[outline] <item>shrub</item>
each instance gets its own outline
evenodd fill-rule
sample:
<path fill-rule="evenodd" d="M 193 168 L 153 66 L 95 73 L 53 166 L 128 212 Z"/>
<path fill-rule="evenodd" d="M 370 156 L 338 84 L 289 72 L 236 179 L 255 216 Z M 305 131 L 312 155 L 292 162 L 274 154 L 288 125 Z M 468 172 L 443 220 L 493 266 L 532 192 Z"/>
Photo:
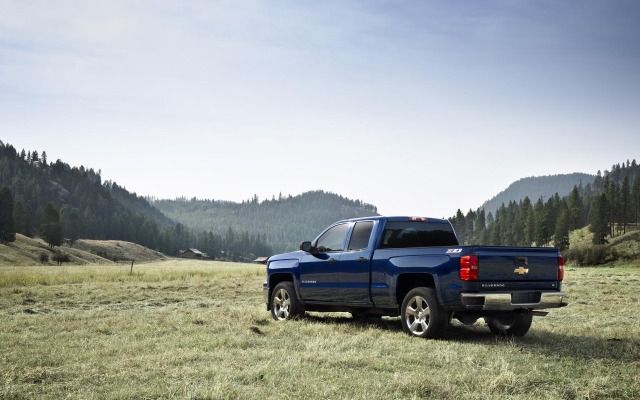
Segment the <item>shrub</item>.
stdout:
<path fill-rule="evenodd" d="M 611 251 L 604 245 L 595 245 L 587 248 L 571 249 L 564 252 L 563 254 L 567 260 L 582 266 L 587 265 L 599 265 L 614 261 L 618 258 L 616 251 Z"/>
<path fill-rule="evenodd" d="M 108 255 L 106 251 L 104 250 L 98 250 L 96 253 L 98 256 L 103 258 L 108 259 Z"/>
<path fill-rule="evenodd" d="M 71 260 L 70 259 L 69 255 L 60 251 L 57 251 L 52 257 L 52 259 L 55 263 L 56 261 L 58 265 L 60 265 L 64 262 L 68 262 Z"/>
<path fill-rule="evenodd" d="M 46 253 L 41 253 L 39 256 L 39 260 L 41 263 L 42 264 L 48 263 L 49 261 L 49 255 Z"/>

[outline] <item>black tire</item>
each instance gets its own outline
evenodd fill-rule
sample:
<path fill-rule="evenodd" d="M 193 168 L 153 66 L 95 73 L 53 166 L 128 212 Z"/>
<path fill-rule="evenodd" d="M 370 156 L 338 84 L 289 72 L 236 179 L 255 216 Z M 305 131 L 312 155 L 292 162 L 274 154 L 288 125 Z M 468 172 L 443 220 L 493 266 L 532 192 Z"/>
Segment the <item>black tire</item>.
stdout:
<path fill-rule="evenodd" d="M 533 315 L 529 313 L 524 314 L 514 314 L 512 319 L 510 318 L 490 318 L 486 319 L 487 324 L 491 332 L 496 335 L 517 336 L 524 336 L 529 330 L 532 324 Z"/>
<path fill-rule="evenodd" d="M 270 304 L 272 317 L 279 321 L 288 320 L 300 317 L 305 313 L 302 306 L 298 300 L 293 283 L 288 281 L 278 283 L 272 292 Z"/>
<path fill-rule="evenodd" d="M 434 288 L 419 287 L 409 291 L 405 297 L 401 307 L 401 320 L 404 331 L 410 335 L 423 338 L 437 338 L 442 336 L 449 323 L 449 314 L 442 309 L 439 302 Z"/>

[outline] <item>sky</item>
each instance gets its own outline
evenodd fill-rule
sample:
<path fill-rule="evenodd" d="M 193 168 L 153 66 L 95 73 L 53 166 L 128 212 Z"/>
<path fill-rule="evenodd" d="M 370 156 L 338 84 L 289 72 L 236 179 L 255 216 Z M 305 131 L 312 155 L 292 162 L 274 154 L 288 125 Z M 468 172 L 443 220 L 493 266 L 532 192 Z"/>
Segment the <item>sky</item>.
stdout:
<path fill-rule="evenodd" d="M 0 140 L 19 149 L 46 151 L 49 162 L 60 159 L 68 164 L 101 170 L 101 176 L 140 195 L 242 201 L 257 195 L 260 200 L 321 189 L 376 205 L 380 214 L 450 217 L 458 210 L 475 209 L 520 178 L 577 172 L 593 173 L 640 156 L 640 2 L 635 0 L 447 1 L 272 1 L 268 0 L 194 1 L 20 1 L 0 0 Z"/>

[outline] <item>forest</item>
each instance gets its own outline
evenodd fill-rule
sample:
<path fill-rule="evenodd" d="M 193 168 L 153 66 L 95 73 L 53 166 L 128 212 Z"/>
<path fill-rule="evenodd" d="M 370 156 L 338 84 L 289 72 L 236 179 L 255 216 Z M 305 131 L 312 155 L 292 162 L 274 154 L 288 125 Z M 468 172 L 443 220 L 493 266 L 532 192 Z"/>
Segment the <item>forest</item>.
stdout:
<path fill-rule="evenodd" d="M 295 196 L 280 196 L 262 200 L 255 196 L 240 203 L 211 199 L 181 198 L 169 200 L 142 197 L 111 181 L 102 181 L 100 172 L 83 166 L 73 168 L 60 160 L 49 162 L 45 151 L 18 151 L 11 145 L 0 142 L 0 242 L 14 241 L 16 232 L 31 237 L 38 235 L 52 246 L 73 245 L 77 239 L 113 239 L 131 241 L 175 257 L 188 248 L 196 248 L 215 259 L 243 261 L 295 249 L 299 241 L 313 239 L 323 228 L 340 219 L 378 215 L 374 205 L 318 190 Z M 535 246 L 555 246 L 565 251 L 569 246 L 569 231 L 589 226 L 593 234 L 593 245 L 598 246 L 638 225 L 640 206 L 640 168 L 636 162 L 628 160 L 597 174 L 592 182 L 585 174 L 585 185 L 575 185 L 567 196 L 554 195 L 532 199 L 526 196 L 520 200 L 504 202 L 493 212 L 480 208 L 463 213 L 460 209 L 450 220 L 463 244 Z M 578 260 L 583 255 L 567 253 Z"/>
<path fill-rule="evenodd" d="M 506 204 L 513 200 L 520 200 L 528 197 L 535 200 L 541 197 L 548 199 L 558 193 L 560 197 L 567 196 L 572 190 L 575 185 L 581 187 L 593 183 L 596 177 L 595 175 L 580 173 L 573 173 L 569 174 L 561 174 L 545 176 L 531 177 L 522 178 L 512 183 L 505 189 L 480 206 L 479 208 L 484 209 L 486 214 L 490 212 L 495 216 L 497 210 L 503 203 Z"/>
<path fill-rule="evenodd" d="M 71 245 L 79 238 L 104 240 L 115 239 L 137 243 L 175 257 L 188 248 L 195 248 L 207 254 L 210 258 L 237 261 L 249 261 L 256 258 L 295 248 L 300 237 L 310 238 L 335 220 L 376 214 L 376 206 L 323 191 L 310 192 L 297 196 L 285 196 L 259 201 L 257 196 L 241 203 L 222 201 L 188 199 L 162 200 L 141 197 L 112 181 L 102 181 L 100 171 L 83 167 L 72 167 L 60 160 L 48 162 L 46 151 L 18 151 L 11 145 L 0 142 L 0 230 L 7 230 L 1 241 L 10 241 L 19 233 L 29 237 L 40 236 L 52 246 Z"/>
<path fill-rule="evenodd" d="M 566 197 L 560 197 L 557 193 L 545 200 L 541 197 L 532 201 L 528 196 L 517 202 L 512 200 L 501 204 L 494 214 L 483 209 L 469 210 L 465 215 L 460 209 L 450 220 L 463 244 L 505 245 L 524 246 L 545 246 L 552 245 L 562 250 L 569 248 L 569 232 L 587 226 L 593 233 L 593 245 L 598 246 L 607 243 L 608 239 L 626 233 L 628 229 L 637 227 L 640 209 L 640 168 L 634 159 L 631 163 L 628 159 L 625 163 L 613 165 L 610 171 L 598 172 L 593 182 L 585 185 L 576 185 Z M 568 252 L 579 261 L 584 255 Z"/>
<path fill-rule="evenodd" d="M 264 236 L 274 252 L 294 251 L 302 240 L 311 240 L 325 228 L 334 222 L 343 219 L 377 215 L 377 208 L 360 200 L 352 200 L 339 195 L 318 190 L 304 193 L 296 196 L 285 196 L 281 195 L 260 201 L 256 195 L 241 203 L 225 201 L 189 199 L 163 200 L 149 199 L 152 204 L 169 217 L 199 231 L 211 231 L 221 235 L 231 226 L 239 230 L 251 232 Z"/>
<path fill-rule="evenodd" d="M 102 182 L 100 172 L 83 166 L 73 168 L 60 160 L 48 162 L 46 151 L 18 151 L 11 145 L 0 142 L 0 229 L 2 242 L 14 241 L 16 232 L 31 237 L 38 235 L 44 239 L 52 246 L 60 246 L 65 243 L 71 246 L 78 238 L 106 240 L 126 240 L 175 256 L 187 248 L 197 248 L 206 253 L 212 258 L 222 258 L 236 261 L 247 260 L 257 255 L 270 255 L 272 250 L 266 244 L 265 236 L 237 230 L 231 227 L 220 233 L 193 230 L 167 217 L 143 198 L 110 181 Z"/>

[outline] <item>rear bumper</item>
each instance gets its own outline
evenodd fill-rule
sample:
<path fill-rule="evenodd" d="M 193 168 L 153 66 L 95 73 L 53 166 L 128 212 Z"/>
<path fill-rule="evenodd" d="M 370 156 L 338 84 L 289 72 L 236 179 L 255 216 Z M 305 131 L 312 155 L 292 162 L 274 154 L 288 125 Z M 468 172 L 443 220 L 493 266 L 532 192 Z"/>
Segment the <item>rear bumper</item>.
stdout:
<path fill-rule="evenodd" d="M 528 291 L 524 292 L 508 292 L 464 293 L 461 294 L 461 300 L 464 308 L 470 310 L 505 311 L 523 309 L 542 309 L 563 307 L 568 304 L 562 300 L 568 293 L 555 291 L 551 292 L 539 292 Z"/>

